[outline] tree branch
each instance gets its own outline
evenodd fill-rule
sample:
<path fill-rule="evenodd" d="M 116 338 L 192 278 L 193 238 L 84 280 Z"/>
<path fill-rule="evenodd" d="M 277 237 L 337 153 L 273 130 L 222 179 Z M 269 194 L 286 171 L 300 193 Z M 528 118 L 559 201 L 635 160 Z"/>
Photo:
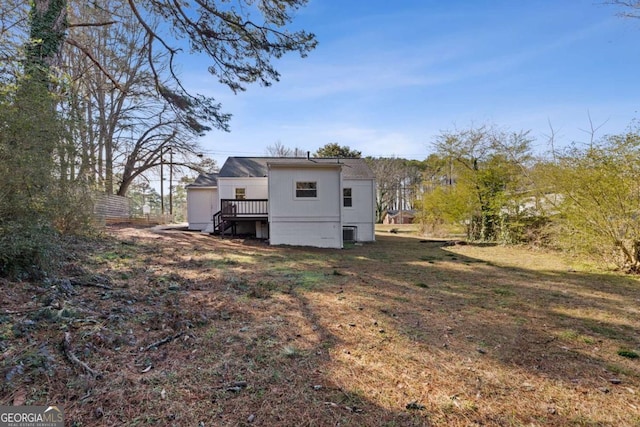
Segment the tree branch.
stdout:
<path fill-rule="evenodd" d="M 71 363 L 80 367 L 85 371 L 95 378 L 98 379 L 102 378 L 102 374 L 99 372 L 94 370 L 85 363 L 78 359 L 78 358 L 73 352 L 71 348 L 71 332 L 65 332 L 64 339 L 62 344 L 63 350 L 65 355 Z"/>
<path fill-rule="evenodd" d="M 106 21 L 108 22 L 88 23 L 72 23 L 68 24 L 68 28 L 87 27 L 96 27 L 107 26 L 118 23 L 118 21 Z"/>
<path fill-rule="evenodd" d="M 142 353 L 150 350 L 154 348 L 160 347 L 160 346 L 170 342 L 178 338 L 184 334 L 184 330 L 179 332 L 171 336 L 166 337 L 151 344 L 141 349 Z"/>
<path fill-rule="evenodd" d="M 115 79 L 104 67 L 97 59 L 92 53 L 89 49 L 70 37 L 67 37 L 65 40 L 68 44 L 77 48 L 85 54 L 98 68 L 114 85 L 117 88 L 124 93 L 124 90 L 120 84 Z"/>

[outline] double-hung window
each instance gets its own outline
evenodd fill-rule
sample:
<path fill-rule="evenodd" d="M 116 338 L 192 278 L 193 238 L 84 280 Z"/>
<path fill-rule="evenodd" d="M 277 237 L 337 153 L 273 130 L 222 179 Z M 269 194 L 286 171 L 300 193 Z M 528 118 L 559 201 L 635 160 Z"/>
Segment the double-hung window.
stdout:
<path fill-rule="evenodd" d="M 296 182 L 295 192 L 296 198 L 317 198 L 317 182 L 309 182 L 303 181 L 305 182 Z"/>
<path fill-rule="evenodd" d="M 352 207 L 353 205 L 352 190 L 351 188 L 343 188 L 343 207 Z"/>
<path fill-rule="evenodd" d="M 245 200 L 246 198 L 246 188 L 235 188 L 235 199 L 238 200 Z"/>

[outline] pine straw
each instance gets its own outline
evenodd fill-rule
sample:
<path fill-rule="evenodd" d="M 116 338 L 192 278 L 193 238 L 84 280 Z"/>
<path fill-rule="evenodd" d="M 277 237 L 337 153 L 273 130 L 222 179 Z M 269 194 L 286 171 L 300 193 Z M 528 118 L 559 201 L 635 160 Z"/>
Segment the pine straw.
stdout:
<path fill-rule="evenodd" d="M 265 426 L 283 425 L 320 426 L 502 425 L 577 426 L 639 425 L 640 361 L 619 356 L 618 349 L 640 350 L 639 285 L 635 278 L 621 275 L 572 271 L 558 256 L 516 248 L 460 246 L 450 248 L 406 236 L 379 235 L 378 242 L 339 251 L 299 248 L 273 248 L 259 242 L 219 239 L 194 233 L 113 228 L 112 237 L 97 245 L 96 252 L 70 270 L 111 277 L 113 291 L 77 286 L 75 295 L 34 284 L 2 284 L 2 296 L 14 301 L 7 310 L 42 308 L 35 312 L 5 315 L 0 326 L 3 376 L 8 379 L 0 389 L 0 404 L 58 404 L 64 408 L 68 423 L 86 426 L 148 425 Z M 60 347 L 65 331 L 71 333 L 73 354 L 104 377 L 96 380 L 66 361 Z"/>

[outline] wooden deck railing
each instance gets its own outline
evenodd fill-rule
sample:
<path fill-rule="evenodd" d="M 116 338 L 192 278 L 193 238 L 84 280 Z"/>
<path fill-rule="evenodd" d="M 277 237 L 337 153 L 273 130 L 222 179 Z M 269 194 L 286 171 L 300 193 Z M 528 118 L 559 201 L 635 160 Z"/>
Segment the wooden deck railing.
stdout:
<path fill-rule="evenodd" d="M 235 199 L 221 199 L 221 215 L 223 219 L 228 219 L 248 217 L 266 217 L 268 214 L 268 199 L 245 199 L 241 200 Z"/>
<path fill-rule="evenodd" d="M 214 234 L 224 234 L 225 231 L 231 227 L 233 235 L 235 233 L 236 226 L 238 221 L 247 220 L 263 220 L 267 218 L 268 214 L 268 199 L 221 199 L 221 209 L 213 215 Z"/>

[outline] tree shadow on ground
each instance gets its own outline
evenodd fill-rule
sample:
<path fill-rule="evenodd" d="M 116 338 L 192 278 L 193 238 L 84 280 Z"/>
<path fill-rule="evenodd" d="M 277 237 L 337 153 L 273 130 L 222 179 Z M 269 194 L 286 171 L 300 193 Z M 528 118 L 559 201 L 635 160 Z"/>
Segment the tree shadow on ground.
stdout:
<path fill-rule="evenodd" d="M 150 236 L 127 237 L 104 247 L 102 255 L 85 266 L 88 271 L 113 277 L 113 290 L 85 288 L 65 297 L 66 309 L 91 310 L 92 315 L 56 319 L 37 326 L 3 352 L 4 361 L 34 365 L 27 382 L 17 379 L 1 388 L 0 403 L 9 404 L 24 391 L 32 403 L 60 402 L 72 420 L 85 425 L 266 425 L 402 425 L 625 425 L 640 421 L 640 414 L 630 391 L 640 389 L 638 363 L 615 355 L 618 347 L 638 348 L 637 281 L 630 277 L 507 267 L 450 251 L 439 243 L 425 243 L 407 237 L 383 236 L 375 243 L 338 250 L 264 246 L 238 240 L 224 240 L 176 231 Z M 38 353 L 38 343 L 59 342 L 64 327 L 73 334 L 76 353 L 91 366 L 105 374 L 102 380 L 92 378 L 49 347 L 52 359 Z M 181 332 L 180 336 L 146 350 L 142 349 Z M 609 382 L 615 376 L 622 384 Z"/>
<path fill-rule="evenodd" d="M 496 406 L 496 396 L 487 397 L 482 394 L 494 394 L 514 403 L 518 413 L 512 417 L 517 423 L 540 422 L 556 425 L 586 422 L 599 424 L 597 410 L 581 410 L 585 402 L 632 413 L 627 418 L 611 421 L 624 423 L 640 419 L 638 408 L 631 403 L 640 375 L 638 363 L 617 355 L 618 348 L 638 349 L 640 345 L 637 305 L 637 278 L 614 275 L 578 273 L 567 271 L 540 271 L 501 266 L 447 251 L 440 243 L 426 243 L 401 237 L 385 236 L 368 250 L 336 255 L 330 263 L 340 265 L 352 279 L 344 285 L 344 296 L 353 319 L 359 319 L 357 312 L 373 315 L 388 333 L 393 331 L 405 345 L 414 347 L 417 351 L 407 353 L 407 357 L 414 357 L 416 353 L 432 354 L 422 366 L 426 369 L 442 370 L 460 377 L 460 381 L 450 381 L 453 395 L 465 394 L 466 404 L 458 402 L 457 408 L 466 406 L 470 413 L 458 415 L 470 421 L 492 423 L 506 415 L 500 410 L 484 411 L 477 409 L 487 404 Z M 429 408 L 448 422 L 461 419 L 446 414 L 447 404 L 442 402 Z M 543 389 L 543 396 L 523 400 L 520 395 Z M 365 360 L 367 351 L 376 350 L 376 345 L 358 349 L 358 358 Z M 345 346 L 363 346 L 372 339 L 354 339 Z M 556 407 L 559 402 L 576 410 L 573 415 L 569 409 L 563 414 Z M 371 375 L 375 365 L 369 362 L 361 375 Z M 435 376 L 445 389 L 449 381 Z M 426 375 L 424 380 L 434 382 L 434 375 Z M 630 388 L 614 387 L 619 383 L 627 384 Z M 346 303 L 336 301 L 333 310 Z M 331 308 L 324 306 L 318 309 L 323 312 Z M 419 369 L 410 362 L 405 366 Z"/>

